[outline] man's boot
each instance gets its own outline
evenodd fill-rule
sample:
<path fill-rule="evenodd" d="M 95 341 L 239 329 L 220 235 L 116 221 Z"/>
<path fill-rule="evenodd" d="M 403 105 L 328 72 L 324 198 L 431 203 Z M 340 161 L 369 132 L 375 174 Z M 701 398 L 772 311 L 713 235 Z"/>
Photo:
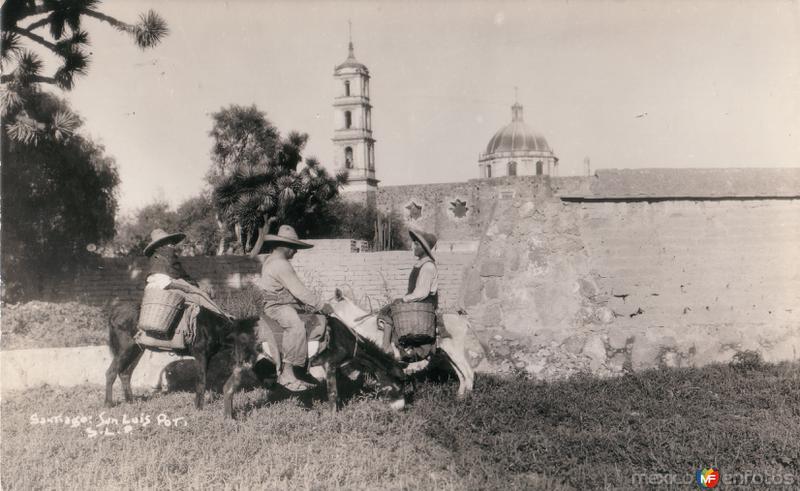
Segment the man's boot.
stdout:
<path fill-rule="evenodd" d="M 313 385 L 297 377 L 295 373 L 295 366 L 289 363 L 284 362 L 281 372 L 276 382 L 291 391 L 303 391 L 313 387 Z"/>

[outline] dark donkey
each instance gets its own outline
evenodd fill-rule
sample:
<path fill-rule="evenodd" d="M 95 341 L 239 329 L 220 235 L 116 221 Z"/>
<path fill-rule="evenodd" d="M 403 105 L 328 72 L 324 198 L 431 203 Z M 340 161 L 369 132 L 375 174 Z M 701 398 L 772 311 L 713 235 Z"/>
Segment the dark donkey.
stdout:
<path fill-rule="evenodd" d="M 118 375 L 121 381 L 126 402 L 130 402 L 133 398 L 130 383 L 132 373 L 145 349 L 134 341 L 139 313 L 139 305 L 129 303 L 110 306 L 109 325 L 109 344 L 113 357 L 111 364 L 106 373 L 106 385 L 105 404 L 109 407 L 113 405 L 113 386 Z M 229 320 L 205 309 L 201 308 L 197 318 L 197 327 L 194 339 L 190 347 L 176 354 L 193 356 L 197 364 L 197 374 L 195 406 L 199 409 L 203 409 L 206 384 L 206 378 L 209 360 L 224 347 L 233 344 L 230 338 L 234 324 Z"/>
<path fill-rule="evenodd" d="M 358 335 L 335 317 L 327 317 L 326 345 L 316 354 L 311 353 L 309 363 L 313 366 L 324 366 L 329 405 L 332 411 L 337 411 L 339 406 L 338 385 L 338 375 L 343 368 L 351 372 L 356 371 L 370 374 L 376 379 L 379 390 L 392 400 L 391 405 L 394 409 L 401 409 L 405 406 L 404 387 L 406 379 L 402 364 L 386 353 L 374 343 Z M 224 409 L 226 417 L 234 418 L 233 396 L 241 384 L 242 372 L 256 363 L 257 351 L 254 330 L 259 319 L 252 319 L 236 324 L 234 336 L 234 355 L 235 365 L 232 374 L 224 386 Z"/>

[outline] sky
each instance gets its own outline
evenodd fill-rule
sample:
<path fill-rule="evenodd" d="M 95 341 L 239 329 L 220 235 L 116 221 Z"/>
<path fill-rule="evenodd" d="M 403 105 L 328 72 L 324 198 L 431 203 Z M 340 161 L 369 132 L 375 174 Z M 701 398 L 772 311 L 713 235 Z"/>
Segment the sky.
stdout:
<path fill-rule="evenodd" d="M 117 0 L 101 4 L 104 12 L 130 22 L 151 7 L 166 19 L 171 32 L 159 46 L 142 52 L 130 38 L 95 20 L 86 21 L 92 44 L 91 70 L 65 96 L 85 121 L 85 133 L 105 145 L 108 154 L 115 157 L 122 178 L 119 193 L 121 213 L 127 213 L 159 199 L 175 205 L 201 191 L 210 162 L 212 114 L 229 104 L 257 105 L 284 134 L 294 129 L 310 135 L 305 155 L 318 157 L 323 164 L 332 164 L 334 66 L 346 59 L 350 19 L 356 58 L 369 68 L 377 179 L 384 185 L 463 181 L 478 177 L 477 157 L 496 131 L 510 122 L 515 86 L 527 125 L 545 137 L 560 160 L 560 175 L 582 175 L 584 158 L 590 158 L 592 168 L 800 167 L 800 1 L 688 1 L 402 2 L 286 2 L 183 0 L 139 1 Z"/>

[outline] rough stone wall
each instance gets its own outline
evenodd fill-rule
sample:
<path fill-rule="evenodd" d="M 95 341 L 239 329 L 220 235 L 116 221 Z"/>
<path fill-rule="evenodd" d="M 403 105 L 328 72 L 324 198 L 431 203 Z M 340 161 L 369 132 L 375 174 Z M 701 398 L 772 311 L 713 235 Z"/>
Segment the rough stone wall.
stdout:
<path fill-rule="evenodd" d="M 512 199 L 498 199 L 479 249 L 476 263 L 467 272 L 462 299 L 473 321 L 489 341 L 496 368 L 505 371 L 522 370 L 542 378 L 562 376 L 579 371 L 608 374 L 659 366 L 691 366 L 731 359 L 738 351 L 755 350 L 771 361 L 797 359 L 800 354 L 800 172 L 737 172 L 700 172 L 610 173 L 609 178 L 558 178 L 532 192 L 517 189 Z M 646 194 L 639 193 L 638 180 L 662 180 L 661 189 L 650 184 Z"/>

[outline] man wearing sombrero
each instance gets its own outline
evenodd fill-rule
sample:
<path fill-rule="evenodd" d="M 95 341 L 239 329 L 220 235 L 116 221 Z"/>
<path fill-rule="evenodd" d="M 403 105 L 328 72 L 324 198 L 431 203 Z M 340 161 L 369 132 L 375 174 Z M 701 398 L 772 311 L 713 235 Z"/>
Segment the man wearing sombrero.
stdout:
<path fill-rule="evenodd" d="M 198 305 L 220 315 L 226 315 L 218 305 L 203 291 L 198 288 L 196 284 L 186 272 L 179 261 L 175 245 L 183 241 L 186 236 L 182 233 L 176 233 L 170 234 L 161 229 L 156 229 L 151 232 L 151 241 L 144 249 L 145 256 L 149 257 L 149 270 L 145 289 L 175 290 L 180 291 L 188 303 Z M 187 342 L 186 335 L 191 328 L 185 314 L 176 327 L 172 339 L 166 340 L 152 337 L 142 331 L 137 332 L 135 339 L 140 344 L 153 347 L 177 350 L 185 349 Z"/>
<path fill-rule="evenodd" d="M 290 390 L 304 390 L 312 385 L 298 377 L 298 372 L 303 378 L 308 356 L 308 340 L 318 339 L 324 334 L 325 324 L 324 317 L 297 311 L 309 306 L 314 311 L 329 315 L 334 310 L 315 293 L 306 287 L 297 275 L 290 261 L 294 256 L 298 249 L 310 249 L 312 245 L 299 240 L 296 231 L 290 225 L 282 225 L 276 235 L 269 234 L 265 236 L 259 254 L 270 252 L 263 264 L 259 286 L 263 291 L 264 314 L 279 324 L 282 330 L 282 351 L 283 365 L 277 382 Z M 259 334 L 259 338 L 266 337 Z"/>
<path fill-rule="evenodd" d="M 432 250 L 436 246 L 437 238 L 434 234 L 412 229 L 408 230 L 413 243 L 413 252 L 417 260 L 409 276 L 407 294 L 395 300 L 395 303 L 402 302 L 402 303 L 419 302 L 432 304 L 435 310 L 438 306 L 438 272 Z M 393 327 L 390 316 L 382 316 L 385 325 L 383 339 L 383 349 L 388 352 L 392 352 Z M 423 358 L 430 352 L 432 345 L 429 346 L 410 348 L 418 357 Z"/>

